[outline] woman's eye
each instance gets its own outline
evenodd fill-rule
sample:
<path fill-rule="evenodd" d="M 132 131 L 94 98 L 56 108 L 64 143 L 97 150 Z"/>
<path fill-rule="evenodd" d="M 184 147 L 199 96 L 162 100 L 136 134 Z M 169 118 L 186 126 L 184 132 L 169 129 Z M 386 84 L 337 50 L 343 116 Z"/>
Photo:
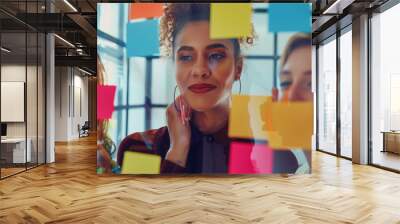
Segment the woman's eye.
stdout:
<path fill-rule="evenodd" d="M 223 59 L 224 57 L 225 59 L 225 54 L 221 53 L 214 53 L 209 55 L 209 60 L 212 61 L 219 61 Z"/>
<path fill-rule="evenodd" d="M 185 62 L 191 61 L 192 60 L 192 56 L 190 55 L 181 55 L 180 57 L 179 55 L 179 60 Z"/>
<path fill-rule="evenodd" d="M 291 81 L 282 81 L 280 84 L 281 89 L 285 89 L 284 90 L 290 87 L 292 83 Z"/>

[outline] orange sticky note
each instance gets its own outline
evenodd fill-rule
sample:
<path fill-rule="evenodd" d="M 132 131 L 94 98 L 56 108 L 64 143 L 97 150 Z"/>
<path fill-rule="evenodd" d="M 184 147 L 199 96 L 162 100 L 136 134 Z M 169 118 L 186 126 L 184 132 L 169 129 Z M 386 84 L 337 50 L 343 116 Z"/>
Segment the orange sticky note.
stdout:
<path fill-rule="evenodd" d="M 129 12 L 129 20 L 147 18 L 157 18 L 162 16 L 163 14 L 163 3 L 130 3 Z"/>
<path fill-rule="evenodd" d="M 267 130 L 273 130 L 271 126 L 271 121 L 267 120 L 268 116 L 263 115 L 271 112 L 266 112 L 266 108 L 271 108 L 269 106 L 272 102 L 272 98 L 269 96 L 255 96 L 233 95 L 232 100 L 232 107 L 230 111 L 229 122 L 229 137 L 234 138 L 241 138 L 263 140 L 267 140 Z"/>
<path fill-rule="evenodd" d="M 272 103 L 271 113 L 272 125 L 276 130 L 268 132 L 269 136 L 268 140 L 271 147 L 275 149 L 288 149 L 297 148 L 306 149 L 310 150 L 311 148 L 313 129 L 313 102 L 278 102 L 276 103 Z"/>
<path fill-rule="evenodd" d="M 121 171 L 122 174 L 160 174 L 161 157 L 157 155 L 145 153 L 126 151 L 124 155 L 123 163 Z"/>

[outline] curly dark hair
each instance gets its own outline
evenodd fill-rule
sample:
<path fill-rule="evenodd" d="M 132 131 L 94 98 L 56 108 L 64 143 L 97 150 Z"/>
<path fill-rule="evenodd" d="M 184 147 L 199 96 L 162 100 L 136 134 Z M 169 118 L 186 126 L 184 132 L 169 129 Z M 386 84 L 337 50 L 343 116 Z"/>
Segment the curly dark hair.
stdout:
<path fill-rule="evenodd" d="M 173 50 L 175 46 L 175 40 L 177 35 L 187 23 L 191 22 L 200 21 L 210 21 L 210 3 L 166 3 L 164 10 L 164 14 L 161 19 L 160 24 L 160 44 L 163 49 L 165 54 L 169 55 L 173 54 Z M 255 36 L 254 32 L 254 28 L 252 28 L 251 36 L 241 38 L 231 39 L 234 46 L 235 58 L 239 57 L 241 54 L 241 45 L 246 44 L 250 45 L 253 43 Z"/>

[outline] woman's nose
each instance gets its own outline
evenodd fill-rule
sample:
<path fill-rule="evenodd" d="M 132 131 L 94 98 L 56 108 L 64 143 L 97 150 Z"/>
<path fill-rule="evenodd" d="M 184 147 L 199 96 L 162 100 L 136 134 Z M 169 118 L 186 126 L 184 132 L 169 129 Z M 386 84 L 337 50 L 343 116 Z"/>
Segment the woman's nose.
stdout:
<path fill-rule="evenodd" d="M 289 101 L 303 101 L 304 99 L 304 92 L 303 94 L 304 89 L 300 85 L 294 84 L 290 86 L 286 94 L 287 94 L 286 99 Z"/>
<path fill-rule="evenodd" d="M 208 78 L 210 76 L 211 72 L 207 61 L 205 60 L 199 59 L 193 66 L 192 73 L 194 77 Z"/>

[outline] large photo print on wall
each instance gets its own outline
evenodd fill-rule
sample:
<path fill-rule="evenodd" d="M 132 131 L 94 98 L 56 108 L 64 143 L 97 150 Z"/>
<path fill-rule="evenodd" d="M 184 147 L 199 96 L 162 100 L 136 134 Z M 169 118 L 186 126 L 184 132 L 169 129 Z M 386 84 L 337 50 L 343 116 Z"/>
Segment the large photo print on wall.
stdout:
<path fill-rule="evenodd" d="M 98 121 L 97 173 L 134 174 L 261 174 L 284 173 L 307 174 L 311 172 L 311 151 L 314 128 L 313 121 L 314 88 L 311 71 L 311 4 L 295 3 L 98 3 L 97 29 L 98 57 L 97 115 Z"/>

